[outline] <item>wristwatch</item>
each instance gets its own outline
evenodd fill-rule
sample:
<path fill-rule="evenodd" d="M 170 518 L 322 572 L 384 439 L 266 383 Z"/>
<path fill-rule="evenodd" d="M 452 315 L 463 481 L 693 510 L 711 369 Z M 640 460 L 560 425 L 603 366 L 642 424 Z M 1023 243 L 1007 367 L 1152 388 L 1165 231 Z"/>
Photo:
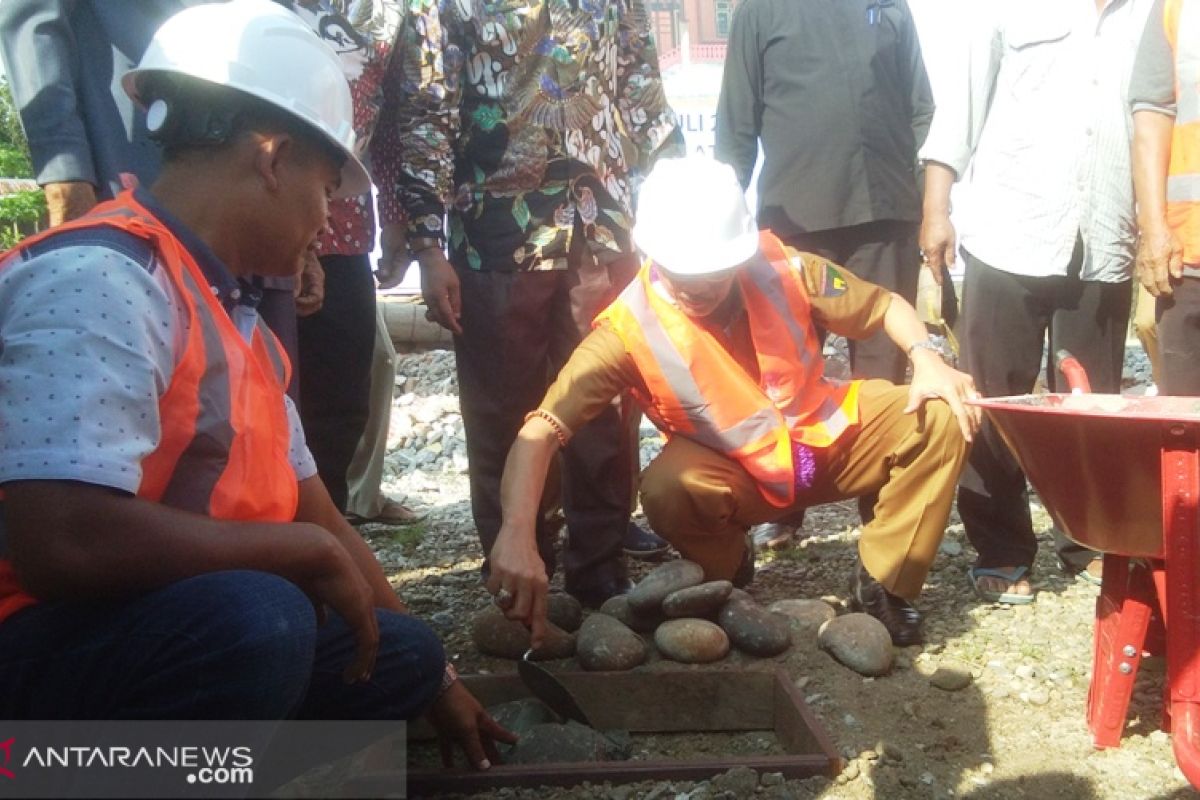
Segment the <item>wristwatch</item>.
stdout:
<path fill-rule="evenodd" d="M 415 256 L 426 250 L 435 248 L 442 249 L 442 241 L 436 237 L 413 237 L 408 240 L 408 244 L 409 252 Z"/>
<path fill-rule="evenodd" d="M 931 339 L 927 339 L 916 341 L 909 346 L 906 353 L 910 361 L 915 350 L 927 350 L 936 354 L 945 362 L 945 355 L 942 348 L 935 342 Z"/>
<path fill-rule="evenodd" d="M 459 680 L 459 676 L 456 669 L 453 664 L 447 661 L 440 686 L 439 692 L 439 696 L 447 691 L 455 682 Z"/>

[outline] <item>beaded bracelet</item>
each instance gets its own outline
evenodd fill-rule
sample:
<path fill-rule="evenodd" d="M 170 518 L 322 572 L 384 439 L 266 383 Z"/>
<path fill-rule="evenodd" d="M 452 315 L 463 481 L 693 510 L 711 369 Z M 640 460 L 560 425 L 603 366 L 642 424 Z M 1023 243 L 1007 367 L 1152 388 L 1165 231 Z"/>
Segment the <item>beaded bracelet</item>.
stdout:
<path fill-rule="evenodd" d="M 549 412 L 539 408 L 529 413 L 525 416 L 524 421 L 527 422 L 533 417 L 537 417 L 543 420 L 551 426 L 561 448 L 566 448 L 568 441 L 568 436 L 562 424 L 554 415 Z"/>

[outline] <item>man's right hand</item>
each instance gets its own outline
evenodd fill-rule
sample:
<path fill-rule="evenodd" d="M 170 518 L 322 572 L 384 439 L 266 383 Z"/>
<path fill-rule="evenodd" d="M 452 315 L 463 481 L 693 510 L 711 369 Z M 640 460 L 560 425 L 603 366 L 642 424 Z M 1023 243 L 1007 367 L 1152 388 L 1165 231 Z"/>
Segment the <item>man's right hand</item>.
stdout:
<path fill-rule="evenodd" d="M 956 233 L 948 214 L 934 214 L 926 213 L 922 221 L 919 236 L 919 244 L 923 257 L 923 266 L 929 269 L 938 285 L 942 284 L 943 268 L 952 266 L 956 259 Z"/>
<path fill-rule="evenodd" d="M 531 629 L 531 649 L 538 650 L 545 636 L 547 616 L 547 599 L 549 583 L 544 563 L 537 549 L 534 535 L 520 536 L 502 528 L 489 554 L 491 572 L 487 584 L 488 591 L 497 596 L 497 603 L 509 619 L 520 621 Z M 510 598 L 501 603 L 501 597 Z"/>
<path fill-rule="evenodd" d="M 461 335 L 461 298 L 460 281 L 454 269 L 439 247 L 431 247 L 422 250 L 416 255 L 421 271 L 421 286 L 423 298 L 428 309 L 426 317 L 457 335 Z"/>
<path fill-rule="evenodd" d="M 1179 240 L 1165 223 L 1157 225 L 1143 227 L 1139 238 L 1136 262 L 1138 278 L 1150 294 L 1156 297 L 1170 296 L 1173 292 L 1173 283 L 1182 280 L 1183 260 L 1183 249 Z"/>
<path fill-rule="evenodd" d="M 306 523 L 296 523 L 309 529 L 314 538 L 313 556 L 302 573 L 292 579 L 310 597 L 317 611 L 319 621 L 324 623 L 324 607 L 328 606 L 343 618 L 355 635 L 356 643 L 355 659 L 343 670 L 343 678 L 348 684 L 368 680 L 374 668 L 379 645 L 379 630 L 371 588 L 346 549 L 324 528 Z"/>
<path fill-rule="evenodd" d="M 97 204 L 96 190 L 91 183 L 84 181 L 46 183 L 43 188 L 48 210 L 49 226 L 56 226 L 84 215 Z"/>

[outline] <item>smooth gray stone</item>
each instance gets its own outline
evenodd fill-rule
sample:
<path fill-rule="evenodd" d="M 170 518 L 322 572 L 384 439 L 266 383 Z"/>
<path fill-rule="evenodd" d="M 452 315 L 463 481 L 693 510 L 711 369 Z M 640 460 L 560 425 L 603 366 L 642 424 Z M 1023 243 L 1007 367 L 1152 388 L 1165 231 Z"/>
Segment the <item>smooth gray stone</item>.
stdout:
<path fill-rule="evenodd" d="M 637 613 L 646 614 L 659 611 L 665 598 L 673 592 L 700 584 L 704 576 L 703 569 L 693 562 L 685 560 L 675 560 L 663 564 L 653 570 L 627 594 L 630 608 Z"/>
<path fill-rule="evenodd" d="M 548 594 L 547 601 L 547 619 L 566 632 L 574 632 L 578 630 L 583 620 L 583 610 L 579 601 L 571 595 L 560 592 Z"/>
<path fill-rule="evenodd" d="M 716 613 L 729 597 L 733 587 L 731 582 L 722 580 L 707 582 L 671 593 L 664 600 L 662 606 L 663 613 L 669 618 L 698 617 L 707 617 Z"/>
<path fill-rule="evenodd" d="M 753 656 L 768 657 L 780 654 L 791 646 L 791 626 L 784 616 L 770 612 L 756 604 L 739 601 L 730 601 L 725 604 L 718 616 L 718 624 L 725 631 L 734 647 Z"/>
<path fill-rule="evenodd" d="M 602 614 L 592 614 L 583 623 L 577 636 L 576 656 L 583 669 L 591 671 L 622 671 L 631 669 L 642 663 L 646 656 L 646 644 L 635 632 L 615 618 Z"/>
<path fill-rule="evenodd" d="M 760 780 L 758 773 L 749 767 L 734 767 L 712 779 L 712 787 L 715 791 L 725 793 L 727 797 L 744 798 L 752 797 L 758 788 Z"/>
<path fill-rule="evenodd" d="M 665 618 L 660 611 L 643 614 L 633 612 L 629 605 L 627 595 L 619 595 L 610 598 L 598 609 L 598 613 L 612 617 L 638 633 L 652 633 Z"/>
<path fill-rule="evenodd" d="M 537 725 L 562 722 L 553 710 L 536 698 L 526 698 L 496 705 L 487 709 L 488 713 L 504 728 L 521 737 Z M 507 760 L 514 745 L 496 741 L 497 750 Z"/>
<path fill-rule="evenodd" d="M 837 660 L 860 674 L 871 677 L 883 675 L 890 671 L 894 660 L 894 652 L 890 634 L 881 622 L 866 613 L 853 613 L 837 617 L 821 626 L 818 633 L 818 645 L 827 651 Z"/>
<path fill-rule="evenodd" d="M 824 601 L 807 599 L 785 599 L 771 604 L 767 610 L 786 616 L 791 626 L 793 643 L 800 644 L 814 640 L 821 625 L 835 617 L 836 610 Z"/>
<path fill-rule="evenodd" d="M 530 632 L 521 622 L 507 619 L 499 608 L 490 604 L 473 617 L 470 637 L 481 654 L 515 660 L 521 659 L 530 646 Z M 546 635 L 541 648 L 533 654 L 533 660 L 547 660 L 567 658 L 575 653 L 575 636 L 564 631 L 551 623 L 547 623 Z"/>
<path fill-rule="evenodd" d="M 735 587 L 731 592 L 728 599 L 729 601 L 740 600 L 747 602 L 756 602 L 752 595 L 743 589 Z"/>
<path fill-rule="evenodd" d="M 664 657 L 684 663 L 708 663 L 722 659 L 728 654 L 730 646 L 729 639 L 725 631 L 711 621 L 692 618 L 667 620 L 656 629 L 654 639 L 656 647 Z"/>
<path fill-rule="evenodd" d="M 532 764 L 586 762 L 597 762 L 619 760 L 623 757 L 620 743 L 601 732 L 569 720 L 566 724 L 548 723 L 535 726 L 522 736 L 509 753 L 506 763 L 517 764 Z"/>
<path fill-rule="evenodd" d="M 537 725 L 549 723 L 557 723 L 561 721 L 557 714 L 541 701 L 535 698 L 525 698 L 495 705 L 486 710 L 502 727 L 521 736 Z"/>
<path fill-rule="evenodd" d="M 970 670 L 964 667 L 951 665 L 944 665 L 939 667 L 929 676 L 929 681 L 932 686 L 950 692 L 962 690 L 973 682 L 973 676 Z"/>

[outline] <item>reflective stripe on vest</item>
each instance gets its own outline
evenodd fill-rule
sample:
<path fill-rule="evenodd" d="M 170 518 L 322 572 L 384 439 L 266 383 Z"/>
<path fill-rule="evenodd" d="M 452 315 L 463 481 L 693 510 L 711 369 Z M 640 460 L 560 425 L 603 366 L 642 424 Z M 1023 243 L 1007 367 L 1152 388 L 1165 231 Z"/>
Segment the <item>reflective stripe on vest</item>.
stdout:
<path fill-rule="evenodd" d="M 1164 9 L 1163 25 L 1175 57 L 1176 93 L 1176 117 L 1173 129 L 1166 191 L 1168 224 L 1183 246 L 1185 265 L 1200 266 L 1200 3 L 1195 0 L 1167 0 Z"/>
<path fill-rule="evenodd" d="M 282 392 L 289 378 L 289 363 L 278 341 L 260 321 L 249 342 L 244 340 L 210 288 L 194 258 L 153 215 L 126 192 L 79 219 L 21 242 L 20 250 L 65 231 L 103 225 L 115 227 L 147 241 L 154 248 L 156 261 L 169 275 L 183 307 L 184 341 L 168 387 L 158 401 L 160 439 L 155 450 L 144 458 L 138 496 L 179 509 L 223 519 L 282 522 L 294 519 L 298 500 L 298 486 L 288 456 L 290 430 Z M 10 562 L 0 556 L 0 620 L 35 601 L 21 590 Z M 0 270 L 14 262 L 6 253 L 0 257 Z"/>
<path fill-rule="evenodd" d="M 637 366 L 645 386 L 646 397 L 640 389 L 634 392 L 649 418 L 668 436 L 682 435 L 736 460 L 754 477 L 765 499 L 777 506 L 787 506 L 795 499 L 791 441 L 796 440 L 814 447 L 829 447 L 857 420 L 857 383 L 839 386 L 823 379 L 824 364 L 811 323 L 807 295 L 797 270 L 789 264 L 779 241 L 765 231 L 760 238 L 761 254 L 742 269 L 738 277 L 761 375 L 757 384 L 715 338 L 676 308 L 648 262 L 615 302 L 597 317 L 596 323 L 616 331 Z"/>

